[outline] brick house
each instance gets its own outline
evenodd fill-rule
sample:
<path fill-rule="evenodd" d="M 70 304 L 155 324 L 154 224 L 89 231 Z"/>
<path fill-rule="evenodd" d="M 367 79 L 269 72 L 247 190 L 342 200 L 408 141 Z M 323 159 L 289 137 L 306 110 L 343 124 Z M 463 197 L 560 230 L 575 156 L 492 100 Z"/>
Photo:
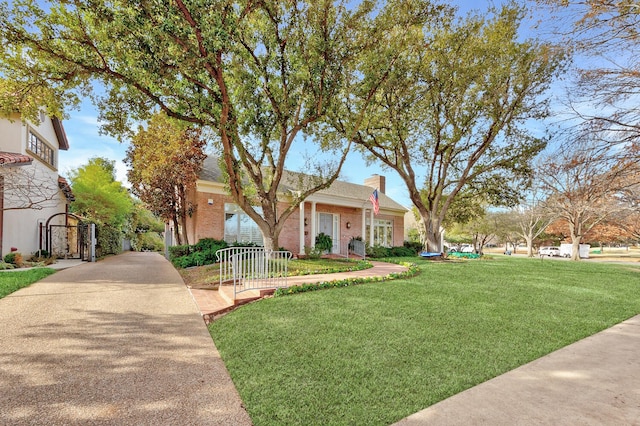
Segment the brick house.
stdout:
<path fill-rule="evenodd" d="M 284 228 L 279 237 L 279 245 L 295 254 L 304 254 L 304 248 L 315 246 L 315 236 L 321 232 L 332 237 L 334 244 L 332 253 L 346 253 L 348 242 L 354 237 L 359 237 L 369 245 L 392 246 L 402 246 L 404 239 L 404 215 L 409 210 L 385 195 L 385 176 L 375 175 L 364 181 L 363 185 L 355 184 L 342 181 L 335 181 L 330 188 L 318 192 L 308 197 L 288 219 Z M 194 191 L 190 194 L 189 199 L 196 207 L 194 213 L 187 221 L 187 234 L 190 242 L 196 242 L 203 238 L 214 238 L 231 242 L 250 242 L 262 244 L 262 236 L 257 226 L 235 203 L 225 190 L 221 172 L 215 158 L 209 157 L 205 161 Z M 378 189 L 379 214 L 374 214 L 370 197 L 374 189 Z M 296 190 L 291 186 L 282 189 L 282 199 L 286 199 L 286 192 Z"/>
<path fill-rule="evenodd" d="M 24 255 L 29 255 L 41 249 L 45 235 L 43 229 L 45 223 L 62 226 L 67 225 L 67 208 L 73 197 L 67 181 L 58 174 L 58 151 L 69 149 L 69 144 L 61 121 L 41 113 L 37 124 L 22 119 L 19 113 L 15 113 L 8 117 L 0 118 L 0 251 L 3 257 L 14 248 Z"/>

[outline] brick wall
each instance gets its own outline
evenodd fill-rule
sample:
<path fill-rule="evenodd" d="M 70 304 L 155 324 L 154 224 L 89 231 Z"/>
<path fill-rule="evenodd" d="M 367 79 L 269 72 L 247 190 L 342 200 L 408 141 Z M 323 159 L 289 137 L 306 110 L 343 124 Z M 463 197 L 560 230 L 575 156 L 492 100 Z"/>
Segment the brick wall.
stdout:
<path fill-rule="evenodd" d="M 187 220 L 187 228 L 189 241 L 192 245 L 202 238 L 224 239 L 224 203 L 234 203 L 230 196 L 203 192 L 197 192 L 191 194 L 191 199 L 195 199 L 197 207 L 192 217 Z M 340 228 L 339 232 L 342 248 L 352 237 L 364 237 L 362 227 L 362 210 L 358 208 L 344 207 L 322 204 L 316 204 L 316 213 L 331 213 L 340 215 Z M 286 221 L 284 229 L 280 234 L 278 245 L 290 251 L 295 255 L 300 252 L 299 234 L 300 230 L 300 212 L 297 208 Z M 402 246 L 404 238 L 404 216 L 379 215 L 375 218 L 393 220 L 394 232 L 393 245 Z M 311 203 L 305 203 L 305 216 L 307 223 L 304 227 L 304 246 L 312 246 L 311 223 Z M 286 209 L 286 204 L 282 203 L 281 210 Z M 345 225 L 350 222 L 350 229 Z M 213 204 L 208 204 L 211 199 Z"/>

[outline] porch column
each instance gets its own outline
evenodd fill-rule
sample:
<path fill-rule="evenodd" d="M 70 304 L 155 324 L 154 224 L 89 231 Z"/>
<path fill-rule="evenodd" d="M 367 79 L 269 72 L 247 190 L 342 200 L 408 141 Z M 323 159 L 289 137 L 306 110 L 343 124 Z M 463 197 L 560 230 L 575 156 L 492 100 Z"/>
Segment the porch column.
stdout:
<path fill-rule="evenodd" d="M 373 207 L 370 211 L 370 221 L 369 240 L 369 244 L 372 248 L 373 247 L 374 235 L 374 214 Z"/>
<path fill-rule="evenodd" d="M 312 248 L 315 248 L 315 244 L 316 228 L 317 224 L 316 223 L 316 203 L 314 200 L 311 204 L 311 228 L 310 243 Z"/>
<path fill-rule="evenodd" d="M 304 201 L 302 201 L 299 206 L 300 215 L 299 220 L 299 252 L 300 256 L 305 254 L 304 247 L 304 216 L 305 210 L 304 205 Z"/>
<path fill-rule="evenodd" d="M 363 241 L 363 243 L 366 243 L 367 238 L 366 233 L 366 210 L 364 207 L 362 210 L 362 215 L 361 221 L 362 225 L 361 234 Z"/>

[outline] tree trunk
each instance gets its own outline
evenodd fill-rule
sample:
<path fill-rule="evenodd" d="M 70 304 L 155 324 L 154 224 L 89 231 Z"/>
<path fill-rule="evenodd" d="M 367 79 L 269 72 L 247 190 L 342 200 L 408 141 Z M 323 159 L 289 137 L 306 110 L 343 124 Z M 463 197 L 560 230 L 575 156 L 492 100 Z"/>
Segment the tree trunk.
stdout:
<path fill-rule="evenodd" d="M 181 222 L 181 225 L 182 233 L 184 244 L 188 245 L 189 243 L 188 235 L 187 230 L 187 225 L 186 227 L 187 222 L 186 219 L 186 215 L 184 215 L 180 218 Z"/>
<path fill-rule="evenodd" d="M 578 261 L 580 260 L 580 255 L 579 251 L 580 247 L 580 237 L 573 238 L 575 237 L 573 235 L 572 237 L 572 251 L 571 260 Z"/>
<path fill-rule="evenodd" d="M 576 261 L 580 260 L 579 250 L 580 246 L 580 242 L 582 238 L 581 231 L 581 226 L 578 218 L 573 220 L 574 221 L 569 221 L 569 227 L 572 244 L 571 260 Z"/>
<path fill-rule="evenodd" d="M 530 233 L 529 235 L 524 235 L 527 246 L 527 257 L 531 258 L 534 257 L 533 250 L 533 237 Z"/>
<path fill-rule="evenodd" d="M 177 245 L 182 245 L 182 241 L 181 236 L 179 230 L 179 226 L 178 221 L 176 216 L 175 215 L 172 219 L 173 224 L 174 228 L 174 233 Z"/>
<path fill-rule="evenodd" d="M 265 250 L 278 250 L 278 236 L 269 236 L 263 235 L 263 242 Z"/>
<path fill-rule="evenodd" d="M 440 224 L 438 219 L 432 219 L 429 215 L 422 218 L 425 225 L 425 244 L 424 249 L 428 252 L 438 253 L 442 253 L 443 249 L 441 245 L 441 239 Z"/>

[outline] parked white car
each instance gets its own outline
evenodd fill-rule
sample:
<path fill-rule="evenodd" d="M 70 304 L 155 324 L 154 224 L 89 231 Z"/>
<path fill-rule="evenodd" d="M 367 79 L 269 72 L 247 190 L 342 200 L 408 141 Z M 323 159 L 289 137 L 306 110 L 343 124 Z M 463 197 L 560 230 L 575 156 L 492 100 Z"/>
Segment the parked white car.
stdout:
<path fill-rule="evenodd" d="M 548 257 L 556 256 L 560 256 L 560 248 L 558 247 L 553 247 L 547 246 L 545 247 L 541 247 L 537 253 L 541 256 L 550 256 Z"/>

